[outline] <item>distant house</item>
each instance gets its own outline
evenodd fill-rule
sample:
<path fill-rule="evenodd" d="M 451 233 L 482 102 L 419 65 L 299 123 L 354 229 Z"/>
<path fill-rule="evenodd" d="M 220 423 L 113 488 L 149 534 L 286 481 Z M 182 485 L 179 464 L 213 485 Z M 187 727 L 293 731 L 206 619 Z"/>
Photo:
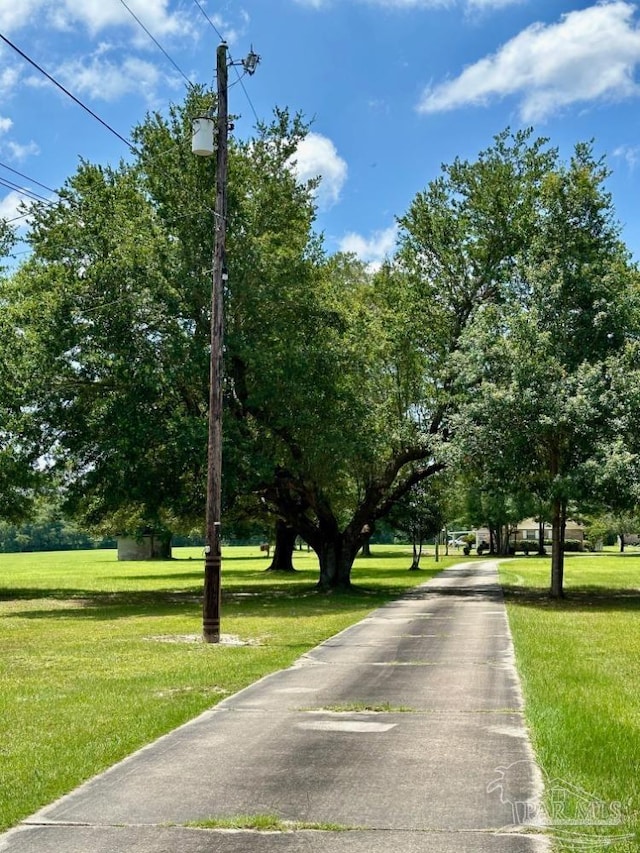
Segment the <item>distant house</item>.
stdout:
<path fill-rule="evenodd" d="M 537 541 L 539 534 L 539 526 L 538 521 L 532 518 L 527 518 L 520 522 L 515 532 L 510 535 L 517 540 L 532 540 Z M 567 520 L 565 534 L 565 540 L 576 540 L 582 542 L 586 539 L 585 535 L 584 526 L 572 520 Z M 552 529 L 551 524 L 545 522 L 544 529 L 544 538 L 550 540 L 552 533 Z"/>
<path fill-rule="evenodd" d="M 509 539 L 511 543 L 524 540 L 537 543 L 539 536 L 539 524 L 537 520 L 533 518 L 527 518 L 518 523 L 517 527 L 511 529 Z M 584 526 L 572 520 L 567 520 L 565 532 L 565 540 L 576 540 L 583 543 L 586 539 Z M 476 545 L 483 543 L 490 544 L 490 532 L 488 528 L 480 528 L 475 531 L 476 537 Z M 552 526 L 548 523 L 544 523 L 544 540 L 551 540 L 552 534 Z"/>

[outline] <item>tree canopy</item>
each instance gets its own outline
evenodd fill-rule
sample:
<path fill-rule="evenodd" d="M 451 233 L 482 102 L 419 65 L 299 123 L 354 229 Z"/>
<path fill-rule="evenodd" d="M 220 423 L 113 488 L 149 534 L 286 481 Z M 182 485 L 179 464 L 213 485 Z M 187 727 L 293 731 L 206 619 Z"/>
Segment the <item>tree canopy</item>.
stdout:
<path fill-rule="evenodd" d="M 472 454 L 479 478 L 505 484 L 510 495 L 525 492 L 550 505 L 553 534 L 551 590 L 556 597 L 563 593 L 563 543 L 568 503 L 594 494 L 604 483 L 593 478 L 593 459 L 610 460 L 636 393 L 619 394 L 620 384 L 631 386 L 638 369 L 628 347 L 629 337 L 637 334 L 638 302 L 638 276 L 620 239 L 610 197 L 604 188 L 607 170 L 594 159 L 589 145 L 578 145 L 568 166 L 555 160 L 537 189 L 536 219 L 527 242 L 517 254 L 511 292 L 478 317 L 478 322 L 465 343 L 475 381 L 469 375 L 464 379 L 473 389 L 468 405 L 461 411 L 461 436 L 466 443 L 466 454 Z"/>
<path fill-rule="evenodd" d="M 529 131 L 502 134 L 474 161 L 456 160 L 415 197 L 400 222 L 396 253 L 375 272 L 350 255 L 328 254 L 315 228 L 314 182 L 299 183 L 293 167 L 298 145 L 309 130 L 300 117 L 277 109 L 272 122 L 258 127 L 253 139 L 230 141 L 225 301 L 224 454 L 223 500 L 226 517 L 267 516 L 308 542 L 319 556 L 321 588 L 348 586 L 355 555 L 380 520 L 412 495 L 433 496 L 432 519 L 439 518 L 434 477 L 447 467 L 464 469 L 483 482 L 495 512 L 513 513 L 526 495 L 554 506 L 554 536 L 560 536 L 568 499 L 582 493 L 592 459 L 610 460 L 614 437 L 633 435 L 623 378 L 636 370 L 637 276 L 620 241 L 605 183 L 607 172 L 587 144 L 578 146 L 570 163 Z M 33 475 L 35 458 L 62 490 L 68 507 L 81 521 L 107 533 L 199 529 L 204 515 L 215 163 L 190 154 L 190 119 L 214 102 L 210 91 L 192 90 L 183 104 L 148 116 L 132 133 L 136 153 L 113 168 L 82 162 L 60 191 L 58 203 L 32 210 L 31 257 L 0 284 L 12 356 L 0 365 L 7 378 L 5 443 L 0 448 L 0 474 L 24 490 L 11 465 L 14 458 Z M 561 588 L 561 565 L 554 563 L 554 590 Z"/>

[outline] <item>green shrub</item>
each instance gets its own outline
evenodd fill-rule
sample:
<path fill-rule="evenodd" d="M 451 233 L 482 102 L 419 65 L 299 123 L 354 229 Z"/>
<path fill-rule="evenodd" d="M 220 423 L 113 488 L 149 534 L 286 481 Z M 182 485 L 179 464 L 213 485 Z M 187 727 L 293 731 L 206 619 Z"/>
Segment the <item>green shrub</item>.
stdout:
<path fill-rule="evenodd" d="M 517 540 L 512 547 L 516 552 L 523 552 L 528 555 L 530 553 L 538 553 L 538 540 L 524 539 L 522 540 Z"/>
<path fill-rule="evenodd" d="M 594 545 L 588 540 L 581 540 L 572 539 L 564 541 L 564 552 L 580 552 L 585 551 L 594 552 Z M 517 540 L 511 547 L 516 553 L 523 552 L 526 554 L 538 552 L 538 544 L 537 540 Z M 545 538 L 544 545 L 546 550 L 550 549 L 552 544 L 551 540 Z"/>
<path fill-rule="evenodd" d="M 583 540 L 570 539 L 564 540 L 563 549 L 566 552 L 580 552 L 584 550 L 583 544 Z"/>

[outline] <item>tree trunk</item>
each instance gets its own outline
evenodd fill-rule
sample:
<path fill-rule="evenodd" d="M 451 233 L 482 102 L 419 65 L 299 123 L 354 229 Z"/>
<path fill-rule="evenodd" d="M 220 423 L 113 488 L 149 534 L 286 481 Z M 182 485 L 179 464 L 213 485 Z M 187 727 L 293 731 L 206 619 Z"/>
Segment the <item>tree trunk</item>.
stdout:
<path fill-rule="evenodd" d="M 154 557 L 161 559 L 172 559 L 172 533 L 165 532 L 155 537 Z"/>
<path fill-rule="evenodd" d="M 319 547 L 315 549 L 319 559 L 320 573 L 317 589 L 326 592 L 337 589 L 349 589 L 351 585 L 350 574 L 355 557 L 360 546 L 360 542 L 355 543 L 343 534 L 337 532 L 333 536 L 324 538 Z"/>
<path fill-rule="evenodd" d="M 297 536 L 297 532 L 294 528 L 289 526 L 283 521 L 279 519 L 276 523 L 276 538 L 273 559 L 266 571 L 275 572 L 294 572 L 296 571 L 293 565 L 293 553 Z"/>
<path fill-rule="evenodd" d="M 620 538 L 620 553 L 624 553 L 625 547 L 625 536 L 622 532 L 619 534 Z"/>
<path fill-rule="evenodd" d="M 539 556 L 545 556 L 545 541 L 544 543 L 545 523 L 543 518 L 538 523 L 538 552 Z"/>
<path fill-rule="evenodd" d="M 559 498 L 554 499 L 552 513 L 552 553 L 551 576 L 551 586 L 550 593 L 553 598 L 562 598 L 564 595 L 563 585 L 564 563 L 564 540 L 566 525 L 566 502 Z"/>
<path fill-rule="evenodd" d="M 370 545 L 370 541 L 374 531 L 374 526 L 367 524 L 362 526 L 361 534 L 363 538 L 362 543 L 361 556 L 366 557 L 371 557 L 372 555 Z"/>
<path fill-rule="evenodd" d="M 410 567 L 410 571 L 419 570 L 419 566 L 420 560 L 422 553 L 423 544 L 423 540 L 420 535 L 419 540 L 415 535 L 412 542 L 413 548 L 413 555 L 412 564 Z"/>
<path fill-rule="evenodd" d="M 498 554 L 502 556 L 506 556 L 510 554 L 510 529 L 509 525 L 499 526 Z"/>

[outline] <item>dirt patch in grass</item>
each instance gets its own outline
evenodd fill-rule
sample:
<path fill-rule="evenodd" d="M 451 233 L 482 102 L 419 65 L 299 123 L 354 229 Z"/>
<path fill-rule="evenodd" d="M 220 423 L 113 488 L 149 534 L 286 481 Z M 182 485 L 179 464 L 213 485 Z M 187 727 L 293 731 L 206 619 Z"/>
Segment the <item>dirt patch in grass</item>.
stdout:
<path fill-rule="evenodd" d="M 176 635 L 166 635 L 150 636 L 143 639 L 154 642 L 176 644 L 198 644 L 203 642 L 202 634 L 178 634 Z M 219 643 L 212 645 L 233 646 L 259 646 L 263 644 L 261 640 L 253 638 L 244 639 L 236 635 L 226 634 L 220 634 Z"/>

